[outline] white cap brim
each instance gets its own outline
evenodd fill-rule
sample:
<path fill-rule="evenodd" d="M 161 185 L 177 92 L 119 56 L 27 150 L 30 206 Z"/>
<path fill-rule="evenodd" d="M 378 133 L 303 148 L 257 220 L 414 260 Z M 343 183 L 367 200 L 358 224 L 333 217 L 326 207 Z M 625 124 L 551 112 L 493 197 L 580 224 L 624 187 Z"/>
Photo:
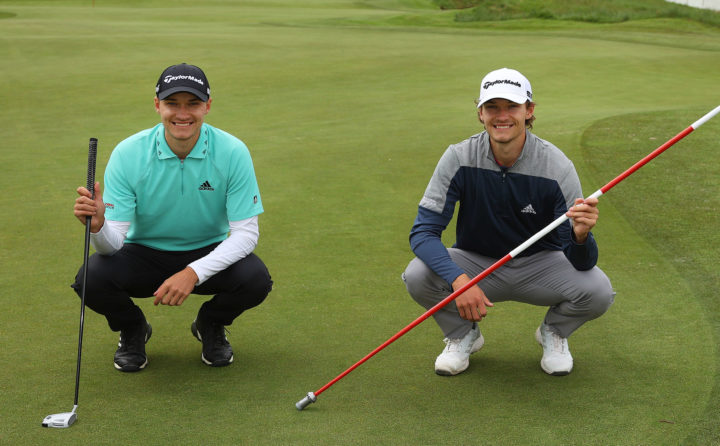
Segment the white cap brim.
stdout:
<path fill-rule="evenodd" d="M 478 102 L 478 108 L 486 102 L 490 100 L 499 98 L 508 100 L 518 104 L 524 104 L 529 100 L 526 96 L 522 95 L 518 95 L 505 92 L 499 92 L 493 95 L 494 94 L 488 95 L 491 97 L 485 97 L 483 100 Z"/>

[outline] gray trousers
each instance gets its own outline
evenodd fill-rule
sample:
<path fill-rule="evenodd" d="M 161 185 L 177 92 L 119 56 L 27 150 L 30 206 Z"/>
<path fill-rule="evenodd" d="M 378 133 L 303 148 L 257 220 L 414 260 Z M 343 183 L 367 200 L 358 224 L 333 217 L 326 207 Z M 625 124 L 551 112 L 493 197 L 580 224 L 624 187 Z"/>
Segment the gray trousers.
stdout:
<path fill-rule="evenodd" d="M 607 276 L 597 266 L 587 271 L 578 271 L 569 262 L 561 251 L 543 251 L 530 256 L 511 259 L 477 284 L 491 302 L 513 301 L 549 307 L 544 321 L 554 332 L 566 338 L 583 324 L 604 314 L 613 302 L 615 293 Z M 402 276 L 408 290 L 413 299 L 428 310 L 452 293 L 452 286 L 431 270 L 420 259 L 415 258 L 409 264 Z M 447 338 L 462 338 L 471 329 L 473 322 L 461 318 L 454 301 L 436 312 L 433 316 Z M 498 260 L 451 247 L 448 251 L 453 261 L 472 279 Z"/>

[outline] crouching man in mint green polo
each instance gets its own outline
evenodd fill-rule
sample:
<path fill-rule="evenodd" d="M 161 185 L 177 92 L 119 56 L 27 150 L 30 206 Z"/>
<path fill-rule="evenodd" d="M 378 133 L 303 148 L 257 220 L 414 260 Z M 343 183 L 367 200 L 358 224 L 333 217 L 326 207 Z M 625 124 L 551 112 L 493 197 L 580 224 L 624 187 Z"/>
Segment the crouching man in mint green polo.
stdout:
<path fill-rule="evenodd" d="M 132 298 L 154 297 L 154 305 L 181 306 L 190 294 L 214 295 L 203 304 L 191 325 L 192 334 L 202 342 L 201 360 L 209 366 L 225 366 L 233 362 L 233 351 L 225 335 L 225 327 L 243 312 L 260 304 L 272 289 L 272 280 L 264 263 L 253 253 L 259 237 L 258 216 L 263 210 L 251 156 L 244 142 L 203 122 L 212 102 L 208 80 L 201 69 L 193 65 L 179 64 L 165 69 L 157 82 L 155 104 L 162 123 L 125 139 L 113 150 L 105 171 L 103 197 L 99 183 L 95 184 L 95 200 L 85 187 L 79 187 L 73 213 L 84 225 L 87 216 L 91 216 L 91 240 L 96 253 L 89 257 L 85 297 L 87 307 L 106 317 L 112 331 L 120 331 L 120 340 L 114 358 L 114 367 L 123 372 L 139 371 L 148 364 L 145 346 L 153 329 Z M 80 294 L 83 268 L 81 267 L 72 286 Z"/>

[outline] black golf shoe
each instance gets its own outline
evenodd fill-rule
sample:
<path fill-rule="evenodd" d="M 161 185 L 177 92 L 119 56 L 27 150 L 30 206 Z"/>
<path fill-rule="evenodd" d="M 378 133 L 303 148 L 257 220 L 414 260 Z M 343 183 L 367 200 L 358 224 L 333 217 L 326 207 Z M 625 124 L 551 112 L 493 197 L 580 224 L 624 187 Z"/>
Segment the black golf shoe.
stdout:
<path fill-rule="evenodd" d="M 114 365 L 116 369 L 125 372 L 135 372 L 143 369 L 148 363 L 145 351 L 145 343 L 150 339 L 152 332 L 152 326 L 144 320 L 142 324 L 135 325 L 121 330 L 118 348 L 115 353 L 114 360 Z"/>
<path fill-rule="evenodd" d="M 227 366 L 234 360 L 232 349 L 225 335 L 225 328 L 222 324 L 204 321 L 198 317 L 191 325 L 191 330 L 193 334 L 198 340 L 202 342 L 202 351 L 201 358 L 204 363 L 210 366 L 216 367 Z"/>

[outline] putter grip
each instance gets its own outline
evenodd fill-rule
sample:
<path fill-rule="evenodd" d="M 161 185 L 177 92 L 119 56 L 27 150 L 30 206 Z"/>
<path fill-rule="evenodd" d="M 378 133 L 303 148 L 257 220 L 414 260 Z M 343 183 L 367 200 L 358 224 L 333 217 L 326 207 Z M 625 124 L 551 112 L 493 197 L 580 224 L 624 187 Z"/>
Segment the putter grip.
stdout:
<path fill-rule="evenodd" d="M 93 200 L 95 197 L 94 187 L 95 179 L 96 162 L 97 152 L 97 144 L 98 140 L 95 138 L 90 138 L 89 143 L 88 161 L 87 182 L 87 188 L 91 193 Z"/>

